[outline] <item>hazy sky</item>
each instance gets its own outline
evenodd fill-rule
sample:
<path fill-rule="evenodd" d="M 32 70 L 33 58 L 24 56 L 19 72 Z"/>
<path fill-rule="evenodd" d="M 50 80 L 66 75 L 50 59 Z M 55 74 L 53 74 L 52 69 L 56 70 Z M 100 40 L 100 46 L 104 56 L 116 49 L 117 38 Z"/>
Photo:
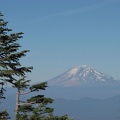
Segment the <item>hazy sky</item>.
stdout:
<path fill-rule="evenodd" d="M 23 39 L 20 40 L 20 44 L 22 45 L 22 49 L 29 49 L 30 53 L 27 54 L 26 58 L 22 59 L 23 64 L 26 66 L 33 66 L 34 68 L 33 72 L 29 75 L 32 80 L 36 82 L 47 80 L 56 76 L 64 72 L 74 66 L 79 66 L 85 64 L 111 76 L 115 77 L 116 79 L 120 79 L 120 0 L 18 0 L 0 0 L 0 10 L 4 15 L 4 20 L 9 21 L 8 27 L 12 29 L 14 33 L 17 32 L 24 32 Z"/>

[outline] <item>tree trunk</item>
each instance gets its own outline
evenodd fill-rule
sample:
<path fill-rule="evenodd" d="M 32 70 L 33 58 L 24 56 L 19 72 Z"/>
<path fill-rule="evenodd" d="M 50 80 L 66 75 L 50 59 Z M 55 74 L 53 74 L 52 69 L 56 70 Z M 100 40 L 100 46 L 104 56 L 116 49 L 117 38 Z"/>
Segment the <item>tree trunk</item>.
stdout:
<path fill-rule="evenodd" d="M 15 115 L 15 120 L 17 120 L 18 111 L 19 103 L 20 90 L 19 88 L 16 95 L 16 102 Z"/>

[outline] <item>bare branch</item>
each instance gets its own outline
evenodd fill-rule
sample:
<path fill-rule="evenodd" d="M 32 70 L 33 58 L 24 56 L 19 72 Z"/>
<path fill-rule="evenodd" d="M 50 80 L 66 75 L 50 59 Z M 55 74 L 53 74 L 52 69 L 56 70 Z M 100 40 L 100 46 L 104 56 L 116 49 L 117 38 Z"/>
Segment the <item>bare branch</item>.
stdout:
<path fill-rule="evenodd" d="M 18 106 L 27 105 L 35 104 L 37 102 L 31 102 L 29 103 L 23 103 L 17 104 Z"/>
<path fill-rule="evenodd" d="M 31 93 L 32 91 L 30 89 L 30 91 L 22 93 L 19 93 L 19 95 L 23 95 Z"/>

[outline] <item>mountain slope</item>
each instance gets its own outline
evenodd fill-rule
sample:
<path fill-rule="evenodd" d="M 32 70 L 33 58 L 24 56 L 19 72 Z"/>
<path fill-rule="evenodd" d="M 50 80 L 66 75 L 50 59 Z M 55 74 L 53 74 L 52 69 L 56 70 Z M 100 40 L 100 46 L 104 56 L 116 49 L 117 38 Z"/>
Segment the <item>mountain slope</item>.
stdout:
<path fill-rule="evenodd" d="M 62 86 L 66 87 L 73 86 L 78 86 L 86 84 L 92 84 L 96 83 L 100 84 L 101 83 L 106 83 L 104 84 L 108 83 L 115 82 L 117 81 L 112 77 L 103 73 L 102 73 L 98 71 L 93 68 L 91 68 L 85 65 L 81 65 L 83 66 L 74 67 L 70 69 L 64 73 L 48 81 L 48 84 L 51 86 Z"/>

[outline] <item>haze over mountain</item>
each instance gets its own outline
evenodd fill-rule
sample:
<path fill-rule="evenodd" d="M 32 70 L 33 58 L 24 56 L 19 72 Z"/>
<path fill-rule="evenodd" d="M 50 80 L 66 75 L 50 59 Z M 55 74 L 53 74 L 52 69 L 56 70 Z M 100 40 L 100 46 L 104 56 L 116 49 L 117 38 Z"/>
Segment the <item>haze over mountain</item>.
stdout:
<path fill-rule="evenodd" d="M 120 80 L 116 80 L 111 76 L 104 73 L 100 72 L 97 70 L 91 67 L 89 67 L 86 65 L 80 65 L 82 66 L 74 67 L 72 68 L 60 75 L 59 75 L 56 77 L 47 81 L 48 83 L 48 91 L 46 94 L 51 96 L 56 99 L 57 98 L 74 99 L 80 99 L 84 97 L 90 97 L 95 98 L 106 99 L 109 97 L 116 96 L 114 95 L 119 95 L 120 87 Z"/>
<path fill-rule="evenodd" d="M 88 85 L 93 84 L 108 84 L 117 82 L 117 80 L 116 80 L 111 76 L 110 76 L 98 71 L 98 70 L 95 69 L 87 66 L 88 65 L 80 65 L 82 66 L 74 67 L 72 68 L 60 75 L 48 81 L 48 84 L 51 86 L 60 86 L 65 87 L 78 86 L 88 84 L 86 85 L 90 84 Z"/>

